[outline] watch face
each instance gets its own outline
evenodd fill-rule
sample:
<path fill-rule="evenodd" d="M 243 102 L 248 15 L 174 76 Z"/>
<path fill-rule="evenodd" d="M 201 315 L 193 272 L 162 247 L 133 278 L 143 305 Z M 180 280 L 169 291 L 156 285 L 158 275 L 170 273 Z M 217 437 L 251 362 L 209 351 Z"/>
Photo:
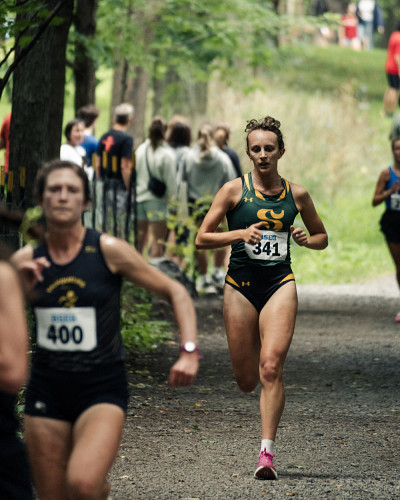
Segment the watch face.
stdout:
<path fill-rule="evenodd" d="M 189 352 L 194 352 L 196 349 L 196 344 L 193 342 L 189 341 L 184 344 L 184 349 L 185 351 L 191 353 Z"/>

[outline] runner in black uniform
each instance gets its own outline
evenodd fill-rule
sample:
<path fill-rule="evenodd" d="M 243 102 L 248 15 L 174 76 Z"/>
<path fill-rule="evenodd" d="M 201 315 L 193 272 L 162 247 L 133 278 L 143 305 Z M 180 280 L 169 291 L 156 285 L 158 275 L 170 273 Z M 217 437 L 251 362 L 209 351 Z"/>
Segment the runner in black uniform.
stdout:
<path fill-rule="evenodd" d="M 251 392 L 261 381 L 261 393 L 260 406 L 262 429 L 261 451 L 255 477 L 261 479 L 277 479 L 277 474 L 273 462 L 273 447 L 278 426 L 284 407 L 284 391 L 282 379 L 283 365 L 292 339 L 297 309 L 297 296 L 294 278 L 290 265 L 290 235 L 298 245 L 313 249 L 324 249 L 327 245 L 327 234 L 308 193 L 303 187 L 290 183 L 278 174 L 278 161 L 285 152 L 279 121 L 267 116 L 262 121 L 252 120 L 247 124 L 247 153 L 255 168 L 248 174 L 225 184 L 217 194 L 212 205 L 199 230 L 196 240 L 196 246 L 201 249 L 215 248 L 232 245 L 231 257 L 224 289 L 224 320 L 235 377 L 241 390 Z M 220 222 L 226 214 L 230 230 L 222 233 L 215 232 Z M 294 228 L 293 222 L 299 212 L 310 235 L 300 228 Z"/>
<path fill-rule="evenodd" d="M 381 230 L 384 235 L 391 255 L 396 268 L 396 279 L 400 288 L 400 137 L 395 137 L 392 141 L 393 165 L 383 170 L 378 179 L 372 203 L 374 207 L 385 201 L 386 209 L 381 218 L 380 223 Z M 395 315 L 395 322 L 400 322 L 400 312 Z"/>
<path fill-rule="evenodd" d="M 172 385 L 183 386 L 192 383 L 198 368 L 198 357 L 196 344 L 196 319 L 192 302 L 184 287 L 145 262 L 132 246 L 122 240 L 82 227 L 81 219 L 89 201 L 88 180 L 83 170 L 71 163 L 55 160 L 43 168 L 37 179 L 38 200 L 43 209 L 47 225 L 45 240 L 37 249 L 27 246 L 15 253 L 13 258 L 27 284 L 35 287 L 32 302 L 36 320 L 36 347 L 33 354 L 31 375 L 26 395 L 25 436 L 36 488 L 40 498 L 51 500 L 90 499 L 107 499 L 110 488 L 106 477 L 118 450 L 127 402 L 127 384 L 123 362 L 123 349 L 119 326 L 121 281 L 125 278 L 159 295 L 172 303 L 180 330 L 182 343 L 180 357 L 171 369 L 169 381 Z"/>
<path fill-rule="evenodd" d="M 28 364 L 28 337 L 23 295 L 16 270 L 0 256 L 0 498 L 6 500 L 33 500 L 34 496 L 30 478 L 29 468 L 24 446 L 17 433 L 19 427 L 15 408 L 18 393 L 26 379 Z"/>

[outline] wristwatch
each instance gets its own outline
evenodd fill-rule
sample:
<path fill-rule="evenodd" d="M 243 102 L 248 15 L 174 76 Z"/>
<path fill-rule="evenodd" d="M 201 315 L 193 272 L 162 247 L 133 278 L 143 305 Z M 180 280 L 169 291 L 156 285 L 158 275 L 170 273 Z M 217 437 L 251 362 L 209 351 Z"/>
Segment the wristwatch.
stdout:
<path fill-rule="evenodd" d="M 195 343 L 191 341 L 188 341 L 186 342 L 180 346 L 180 350 L 188 353 L 192 353 L 196 351 L 198 351 L 198 347 Z"/>

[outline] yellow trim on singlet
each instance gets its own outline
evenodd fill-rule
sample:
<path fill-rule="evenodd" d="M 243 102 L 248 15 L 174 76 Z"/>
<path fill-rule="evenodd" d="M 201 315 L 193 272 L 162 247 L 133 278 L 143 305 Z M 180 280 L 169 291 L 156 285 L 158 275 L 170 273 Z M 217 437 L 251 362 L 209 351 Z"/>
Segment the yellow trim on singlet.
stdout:
<path fill-rule="evenodd" d="M 246 173 L 244 176 L 244 181 L 246 184 L 248 190 L 251 191 L 250 187 L 249 178 L 249 173 Z"/>
<path fill-rule="evenodd" d="M 265 199 L 261 192 L 254 187 L 254 186 L 253 184 L 255 194 L 256 196 L 257 197 L 263 200 L 265 200 Z"/>
<path fill-rule="evenodd" d="M 283 186 L 283 190 L 277 201 L 280 201 L 286 197 L 286 195 L 289 191 L 289 183 L 286 179 L 282 178 L 281 178 L 284 184 Z M 249 173 L 244 174 L 244 181 L 249 191 L 251 191 L 250 186 L 249 177 Z M 263 200 L 265 199 L 265 198 L 261 192 L 255 188 L 253 183 L 253 187 L 255 195 L 255 196 Z"/>
<path fill-rule="evenodd" d="M 295 278 L 294 279 L 294 274 L 292 273 L 288 275 L 285 278 L 280 281 L 280 283 L 283 283 L 289 280 L 294 280 Z"/>
<path fill-rule="evenodd" d="M 239 288 L 239 286 L 233 278 L 232 278 L 228 275 L 226 275 L 225 281 Z"/>
<path fill-rule="evenodd" d="M 284 189 L 277 201 L 279 201 L 285 198 L 286 195 L 289 191 L 289 183 L 286 179 L 282 178 L 282 179 L 284 182 Z"/>

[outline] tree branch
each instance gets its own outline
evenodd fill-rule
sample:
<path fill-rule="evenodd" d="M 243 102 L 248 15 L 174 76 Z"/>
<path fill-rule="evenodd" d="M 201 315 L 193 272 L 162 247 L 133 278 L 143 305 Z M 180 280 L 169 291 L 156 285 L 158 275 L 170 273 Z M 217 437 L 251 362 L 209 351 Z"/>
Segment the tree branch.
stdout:
<path fill-rule="evenodd" d="M 26 55 L 30 52 L 49 25 L 61 8 L 69 0 L 60 0 L 43 23 L 39 27 L 36 34 L 32 39 L 19 53 L 15 58 L 12 64 L 8 68 L 3 78 L 0 78 L 0 98 L 5 87 L 11 75 L 15 69 L 20 63 Z M 11 52 L 15 50 L 15 46 L 11 49 L 6 58 L 8 58 Z"/>

